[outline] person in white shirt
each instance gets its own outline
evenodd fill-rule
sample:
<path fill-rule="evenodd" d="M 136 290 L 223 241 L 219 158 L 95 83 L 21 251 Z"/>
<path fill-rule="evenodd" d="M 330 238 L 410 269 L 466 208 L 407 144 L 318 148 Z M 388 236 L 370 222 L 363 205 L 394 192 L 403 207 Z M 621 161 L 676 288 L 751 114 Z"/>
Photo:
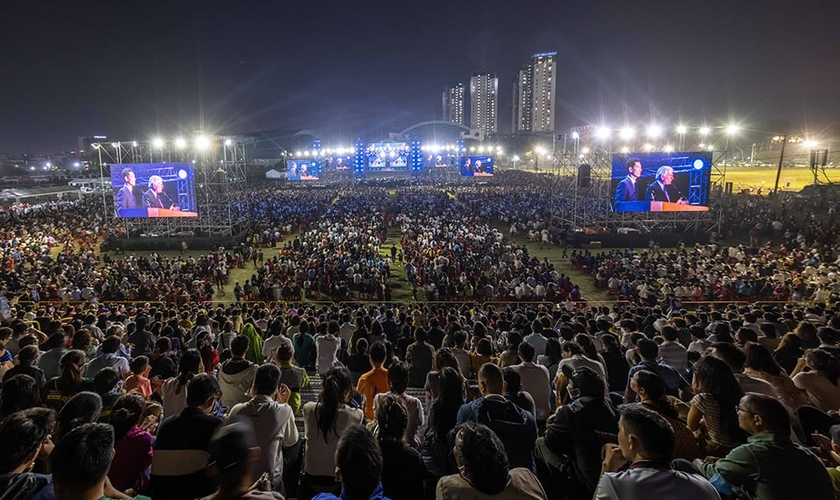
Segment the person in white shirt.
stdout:
<path fill-rule="evenodd" d="M 685 374 L 688 364 L 687 349 L 678 342 L 678 332 L 673 326 L 665 325 L 662 329 L 662 335 L 665 339 L 659 346 L 659 357 L 658 361 L 674 368 L 682 374 Z"/>
<path fill-rule="evenodd" d="M 341 341 L 336 335 L 339 330 L 339 326 L 337 322 L 333 320 L 328 323 L 327 328 L 327 334 L 316 337 L 315 342 L 317 352 L 316 371 L 323 377 L 326 372 L 336 363 L 339 350 L 341 346 Z"/>
<path fill-rule="evenodd" d="M 281 372 L 279 368 L 271 364 L 266 364 L 259 367 L 254 380 L 253 398 L 247 402 L 238 404 L 231 409 L 230 416 L 231 420 L 238 418 L 248 419 L 252 424 L 260 451 L 260 457 L 254 472 L 255 477 L 267 473 L 273 490 L 285 494 L 282 478 L 283 474 L 284 451 L 298 444 L 299 435 L 291 408 L 287 403 L 292 391 L 284 384 L 279 384 Z"/>
<path fill-rule="evenodd" d="M 376 394 L 374 397 L 374 411 L 377 415 L 377 410 L 381 400 L 384 396 L 390 394 L 396 397 L 406 409 L 408 420 L 404 435 L 405 442 L 413 448 L 418 449 L 423 441 L 421 430 L 425 424 L 423 403 L 416 397 L 405 394 L 408 384 L 408 370 L 407 365 L 403 362 L 400 361 L 392 363 L 388 369 L 388 380 L 390 392 Z"/>
<path fill-rule="evenodd" d="M 519 373 L 521 382 L 521 389 L 531 394 L 534 400 L 535 408 L 535 417 L 538 423 L 545 422 L 551 412 L 551 391 L 549 373 L 545 366 L 537 365 L 533 363 L 535 354 L 533 346 L 529 343 L 524 341 L 518 346 L 518 356 L 521 363 L 513 367 Z"/>

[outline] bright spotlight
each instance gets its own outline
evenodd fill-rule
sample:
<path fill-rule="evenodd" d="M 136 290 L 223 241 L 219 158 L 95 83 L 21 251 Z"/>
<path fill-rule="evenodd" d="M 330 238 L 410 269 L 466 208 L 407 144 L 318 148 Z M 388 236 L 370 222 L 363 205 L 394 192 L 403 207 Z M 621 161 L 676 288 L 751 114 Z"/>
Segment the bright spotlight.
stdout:
<path fill-rule="evenodd" d="M 653 144 L 649 143 L 645 143 L 647 144 L 644 144 L 643 149 L 646 151 L 652 151 L 654 148 Z"/>
<path fill-rule="evenodd" d="M 596 137 L 602 140 L 606 140 L 610 137 L 611 133 L 610 129 L 602 126 L 597 129 L 595 133 Z"/>
<path fill-rule="evenodd" d="M 808 148 L 814 148 L 818 146 L 818 142 L 814 140 L 812 140 L 808 139 L 810 140 L 805 140 L 803 143 L 804 146 Z"/>
<path fill-rule="evenodd" d="M 202 151 L 209 149 L 211 145 L 210 139 L 206 136 L 201 136 L 195 137 L 195 146 L 197 150 Z"/>
<path fill-rule="evenodd" d="M 159 137 L 155 137 L 157 138 L 153 138 L 152 143 L 153 147 L 157 149 L 159 149 L 163 148 L 164 144 L 164 140 Z"/>
<path fill-rule="evenodd" d="M 625 127 L 621 129 L 620 134 L 621 139 L 625 140 L 629 140 L 633 138 L 635 134 L 635 132 L 633 128 L 629 127 Z"/>
<path fill-rule="evenodd" d="M 185 180 L 186 179 L 188 175 L 187 171 L 183 169 L 179 169 L 177 173 L 178 177 L 183 180 Z"/>
<path fill-rule="evenodd" d="M 518 155 L 514 155 L 511 159 L 513 160 L 511 161 L 517 162 L 515 161 L 520 161 L 520 157 Z"/>
<path fill-rule="evenodd" d="M 576 140 L 579 139 L 580 136 L 578 132 L 576 131 L 574 132 L 572 132 L 571 137 Z"/>
<path fill-rule="evenodd" d="M 663 151 L 666 152 L 673 152 L 674 150 L 674 146 L 669 144 L 663 147 Z"/>
<path fill-rule="evenodd" d="M 299 150 L 295 152 L 295 156 L 299 156 L 298 157 L 302 156 L 302 152 Z"/>
<path fill-rule="evenodd" d="M 137 141 L 133 141 L 132 143 L 132 147 L 137 147 Z"/>
<path fill-rule="evenodd" d="M 225 146 L 231 146 L 233 142 L 231 139 L 226 139 L 224 142 Z"/>
<path fill-rule="evenodd" d="M 661 136 L 662 134 L 662 127 L 654 124 L 655 125 L 650 125 L 647 129 L 647 133 L 648 137 L 653 138 L 657 138 Z"/>
<path fill-rule="evenodd" d="M 621 152 L 624 153 L 629 153 L 630 149 L 628 148 L 630 147 L 624 146 L 621 148 Z"/>
<path fill-rule="evenodd" d="M 706 126 L 704 126 L 699 129 L 699 133 L 704 136 L 709 134 L 710 132 L 710 128 Z"/>
<path fill-rule="evenodd" d="M 727 126 L 725 130 L 728 135 L 733 135 L 739 132 L 740 128 L 739 126 L 734 124 L 731 124 Z"/>
<path fill-rule="evenodd" d="M 75 168 L 79 168 L 80 166 L 80 162 L 74 162 L 73 165 Z"/>
<path fill-rule="evenodd" d="M 118 142 L 114 142 L 110 144 L 116 149 L 120 147 L 120 143 Z"/>
<path fill-rule="evenodd" d="M 182 138 L 176 138 L 174 142 L 177 149 L 182 149 L 186 147 L 186 140 Z"/>
<path fill-rule="evenodd" d="M 676 129 L 678 134 L 686 134 L 687 132 L 687 127 L 684 125 L 678 125 Z"/>
<path fill-rule="evenodd" d="M 587 147 L 583 147 L 581 150 L 581 153 L 584 154 L 584 155 L 589 153 L 590 151 L 591 150 Z"/>

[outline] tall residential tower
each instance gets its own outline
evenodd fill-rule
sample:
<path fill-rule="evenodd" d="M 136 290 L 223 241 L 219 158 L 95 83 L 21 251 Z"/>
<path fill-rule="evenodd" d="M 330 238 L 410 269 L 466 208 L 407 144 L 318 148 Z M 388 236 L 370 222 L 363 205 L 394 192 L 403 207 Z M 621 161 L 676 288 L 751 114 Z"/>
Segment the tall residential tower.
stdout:
<path fill-rule="evenodd" d="M 512 132 L 535 132 L 540 133 L 553 132 L 555 128 L 556 76 L 556 52 L 536 53 L 529 63 L 525 65 L 519 70 L 513 83 L 513 103 Z"/>
<path fill-rule="evenodd" d="M 443 120 L 462 125 L 464 125 L 464 86 L 461 82 L 455 85 L 444 89 L 442 97 L 443 112 L 442 116 Z"/>
<path fill-rule="evenodd" d="M 470 83 L 470 128 L 477 130 L 481 130 L 488 134 L 496 133 L 498 129 L 498 80 L 495 74 L 491 73 L 473 73 Z"/>

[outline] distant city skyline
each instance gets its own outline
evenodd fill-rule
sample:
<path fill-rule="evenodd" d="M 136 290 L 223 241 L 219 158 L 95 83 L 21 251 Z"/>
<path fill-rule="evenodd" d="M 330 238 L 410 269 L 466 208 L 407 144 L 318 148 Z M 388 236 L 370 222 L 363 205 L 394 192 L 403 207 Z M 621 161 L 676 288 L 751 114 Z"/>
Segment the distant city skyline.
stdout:
<path fill-rule="evenodd" d="M 817 133 L 840 122 L 840 101 L 836 97 L 836 82 L 840 79 L 839 32 L 820 22 L 840 18 L 840 2 L 805 0 L 792 8 L 788 2 L 769 0 L 760 3 L 717 0 L 695 3 L 654 0 L 645 4 L 568 3 L 539 0 L 525 4 L 430 1 L 406 4 L 397 9 L 372 4 L 252 2 L 108 2 L 104 0 L 80 0 L 76 2 L 6 2 L 0 9 L 7 22 L 0 34 L 0 71 L 0 152 L 38 154 L 74 149 L 78 136 L 105 135 L 125 140 L 204 133 L 236 134 L 262 130 L 309 129 L 329 143 L 351 144 L 356 138 L 377 139 L 420 122 L 442 119 L 441 88 L 468 80 L 473 72 L 495 73 L 503 85 L 498 94 L 498 133 L 513 131 L 514 98 L 509 85 L 528 57 L 542 51 L 556 51 L 554 130 L 560 132 L 575 126 L 641 127 L 645 124 L 738 124 L 751 131 Z"/>

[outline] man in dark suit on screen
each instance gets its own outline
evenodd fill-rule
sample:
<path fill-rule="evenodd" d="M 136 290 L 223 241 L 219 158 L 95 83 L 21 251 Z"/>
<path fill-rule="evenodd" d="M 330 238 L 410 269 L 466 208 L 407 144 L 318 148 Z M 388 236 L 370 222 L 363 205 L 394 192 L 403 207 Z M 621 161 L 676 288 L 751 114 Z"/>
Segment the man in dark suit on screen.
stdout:
<path fill-rule="evenodd" d="M 132 208 L 136 208 L 139 206 L 134 194 L 133 189 L 136 183 L 136 177 L 134 172 L 130 167 L 126 167 L 121 171 L 121 175 L 124 180 L 124 184 L 117 194 L 117 210 Z"/>
<path fill-rule="evenodd" d="M 688 205 L 689 203 L 681 194 L 677 188 L 673 185 L 674 175 L 674 171 L 672 167 L 663 164 L 656 172 L 656 180 L 647 187 L 645 199 L 648 201 L 659 201 L 670 202 Z"/>
<path fill-rule="evenodd" d="M 180 207 L 174 204 L 167 194 L 164 191 L 164 184 L 162 178 L 157 175 L 152 175 L 149 179 L 149 188 L 143 195 L 143 206 L 150 208 L 167 208 L 173 210 L 180 210 Z"/>
<path fill-rule="evenodd" d="M 635 158 L 631 158 L 626 163 L 626 167 L 627 173 L 626 177 L 617 184 L 614 196 L 614 205 L 626 201 L 638 201 L 638 196 L 636 186 L 636 182 L 641 175 L 642 171 L 642 166 L 639 160 Z"/>

